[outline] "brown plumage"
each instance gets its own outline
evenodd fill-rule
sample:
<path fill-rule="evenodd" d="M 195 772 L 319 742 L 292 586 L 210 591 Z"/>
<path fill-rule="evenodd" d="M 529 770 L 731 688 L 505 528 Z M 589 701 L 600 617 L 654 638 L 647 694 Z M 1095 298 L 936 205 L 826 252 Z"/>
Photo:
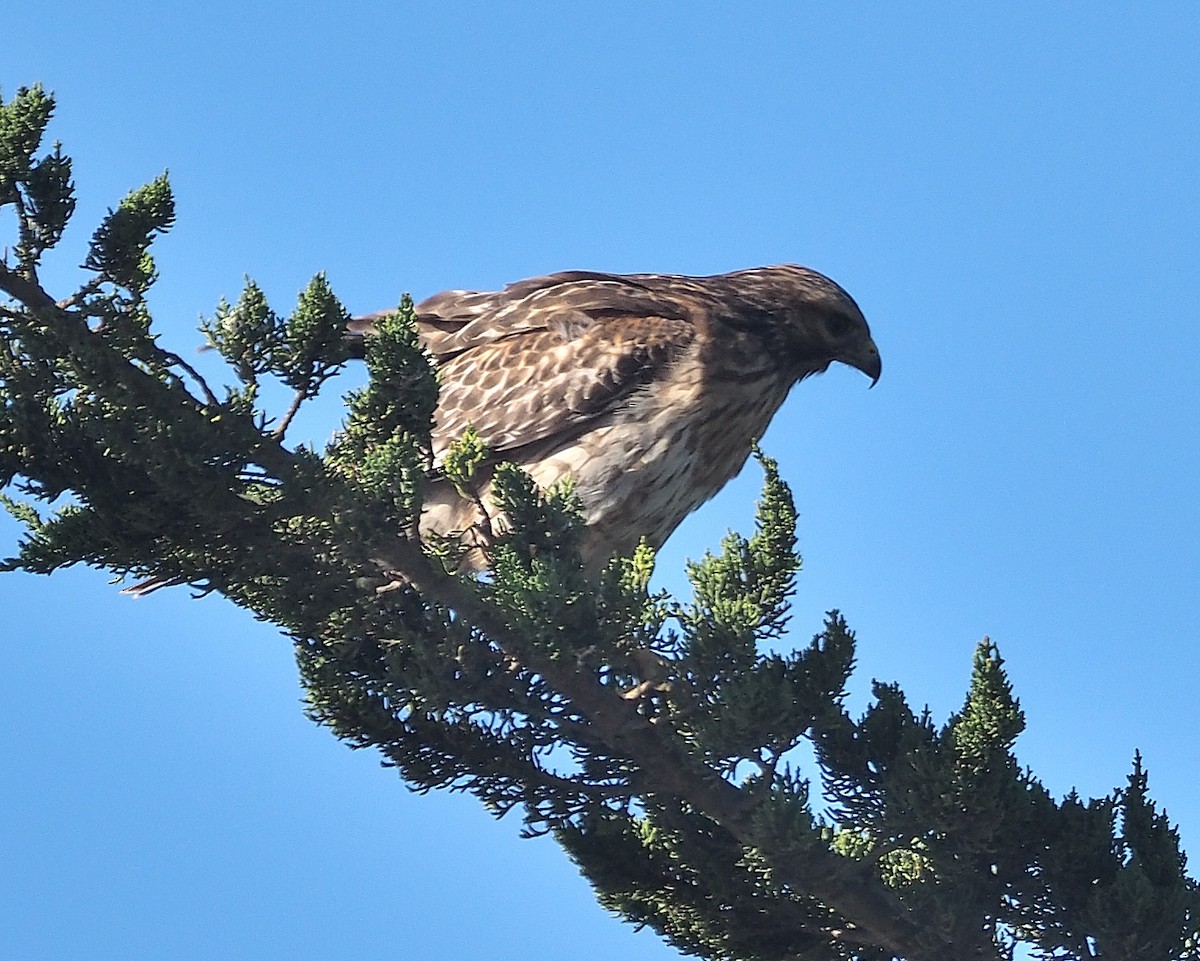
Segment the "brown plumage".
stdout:
<path fill-rule="evenodd" d="M 586 514 L 585 563 L 595 571 L 611 556 L 630 552 L 642 536 L 658 548 L 689 513 L 712 496 L 737 473 L 794 384 L 840 360 L 877 381 L 882 364 L 865 319 L 852 298 L 835 282 L 808 268 L 784 264 L 706 277 L 648 274 L 620 275 L 575 271 L 524 280 L 497 292 L 448 291 L 416 305 L 420 336 L 440 367 L 441 391 L 433 436 L 435 465 L 469 425 L 479 433 L 488 450 L 488 468 L 504 460 L 522 465 L 542 488 L 571 475 Z M 484 523 L 476 504 L 462 498 L 446 480 L 433 480 L 428 491 L 421 529 L 483 543 Z M 368 334 L 376 314 L 355 320 L 353 330 Z M 490 468 L 480 472 L 480 499 L 486 504 Z M 468 562 L 479 568 L 486 562 L 477 550 Z"/>

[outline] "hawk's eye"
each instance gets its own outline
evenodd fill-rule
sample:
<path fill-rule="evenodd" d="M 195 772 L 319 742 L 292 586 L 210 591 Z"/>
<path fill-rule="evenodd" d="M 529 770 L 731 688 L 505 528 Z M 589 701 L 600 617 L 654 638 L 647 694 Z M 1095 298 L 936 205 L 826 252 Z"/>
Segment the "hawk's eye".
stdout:
<path fill-rule="evenodd" d="M 840 339 L 849 333 L 852 327 L 853 323 L 850 317 L 845 314 L 840 313 L 836 313 L 827 317 L 825 324 L 828 335 L 834 339 Z"/>

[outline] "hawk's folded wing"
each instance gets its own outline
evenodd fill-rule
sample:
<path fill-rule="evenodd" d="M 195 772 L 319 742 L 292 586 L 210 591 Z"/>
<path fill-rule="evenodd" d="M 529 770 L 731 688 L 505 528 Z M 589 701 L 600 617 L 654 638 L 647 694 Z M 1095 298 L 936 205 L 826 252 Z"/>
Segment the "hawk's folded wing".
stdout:
<path fill-rule="evenodd" d="M 695 338 L 697 309 L 627 277 L 585 272 L 567 272 L 526 280 L 495 293 L 455 291 L 438 294 L 416 306 L 421 339 L 438 362 L 441 392 L 433 437 L 436 458 L 471 426 L 498 460 L 523 447 L 553 436 L 572 437 L 602 415 L 621 406 L 668 367 Z"/>

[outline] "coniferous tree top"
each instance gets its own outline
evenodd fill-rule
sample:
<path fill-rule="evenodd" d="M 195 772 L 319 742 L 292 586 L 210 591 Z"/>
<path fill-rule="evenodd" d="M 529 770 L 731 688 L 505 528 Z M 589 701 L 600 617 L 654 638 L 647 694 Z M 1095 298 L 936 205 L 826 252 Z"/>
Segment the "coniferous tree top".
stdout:
<path fill-rule="evenodd" d="M 716 959 L 1007 958 L 1019 942 L 1045 958 L 1196 959 L 1200 901 L 1174 829 L 1149 798 L 1140 757 L 1126 786 L 1099 800 L 1053 799 L 1012 752 L 1025 721 L 994 644 L 978 646 L 964 707 L 940 726 L 893 685 L 876 684 L 873 704 L 857 719 L 842 705 L 854 658 L 854 635 L 837 611 L 801 649 L 780 654 L 798 563 L 793 500 L 773 461 L 758 454 L 766 478 L 753 537 L 727 536 L 719 552 L 689 567 L 694 596 L 685 601 L 650 592 L 651 551 L 615 561 L 595 583 L 578 562 L 579 517 L 569 487 L 541 492 L 517 469 L 498 471 L 496 493 L 514 524 L 493 546 L 489 578 L 458 575 L 454 543 L 421 543 L 415 532 L 426 474 L 437 378 L 421 348 L 406 299 L 367 349 L 370 385 L 350 395 L 343 432 L 320 454 L 287 439 L 295 413 L 336 376 L 347 356 L 341 335 L 347 313 L 319 274 L 285 318 L 251 281 L 235 305 L 222 303 L 203 328 L 236 385 L 215 389 L 153 337 L 145 295 L 156 278 L 152 241 L 175 224 L 174 203 L 165 175 L 128 194 L 93 233 L 79 289 L 60 298 L 42 288 L 38 265 L 60 241 L 74 207 L 70 159 L 57 147 L 41 152 L 54 99 L 32 86 L 0 105 L 0 205 L 13 210 L 18 232 L 0 269 L 0 487 L 27 531 L 7 569 L 46 573 L 81 562 L 127 576 L 215 591 L 280 627 L 294 642 L 312 717 L 354 746 L 374 746 L 413 788 L 469 789 L 497 813 L 520 809 L 528 833 L 553 833 L 594 886 L 602 904 L 632 922 L 648 924 L 685 952 Z M 276 415 L 260 408 L 261 385 L 270 379 L 288 386 L 294 401 Z M 466 479 L 481 455 L 469 434 L 448 465 Z"/>

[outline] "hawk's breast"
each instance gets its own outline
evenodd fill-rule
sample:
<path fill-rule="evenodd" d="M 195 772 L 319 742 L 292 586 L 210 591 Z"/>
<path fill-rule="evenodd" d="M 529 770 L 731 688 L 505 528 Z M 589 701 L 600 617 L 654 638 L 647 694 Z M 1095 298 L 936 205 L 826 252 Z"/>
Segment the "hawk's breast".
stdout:
<path fill-rule="evenodd" d="M 652 547 L 659 548 L 684 518 L 721 489 L 743 466 L 752 447 L 785 399 L 789 386 L 766 376 L 757 384 L 731 384 L 707 379 L 702 363 L 686 360 L 674 366 L 669 377 L 646 388 L 573 441 L 523 465 L 542 488 L 571 475 L 585 511 L 588 528 L 585 556 L 629 554 L 643 536 Z"/>

